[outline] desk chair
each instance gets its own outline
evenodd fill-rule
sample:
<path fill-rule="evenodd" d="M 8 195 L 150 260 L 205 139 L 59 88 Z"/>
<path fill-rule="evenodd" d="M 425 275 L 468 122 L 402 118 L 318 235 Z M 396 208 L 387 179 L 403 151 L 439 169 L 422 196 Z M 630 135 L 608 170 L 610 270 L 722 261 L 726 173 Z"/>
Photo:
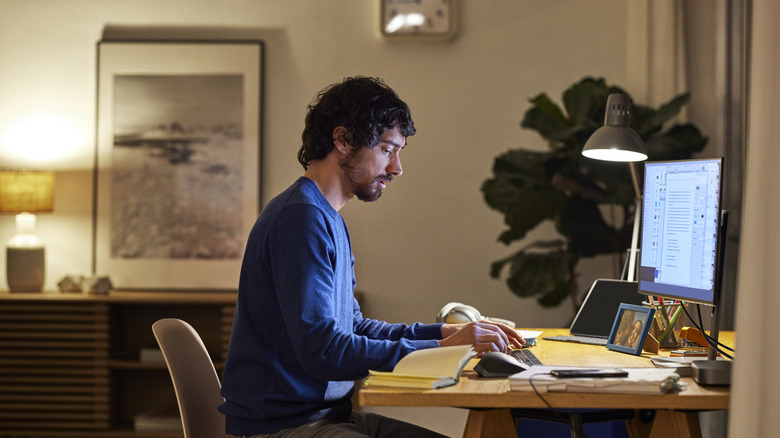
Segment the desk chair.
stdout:
<path fill-rule="evenodd" d="M 200 337 L 193 327 L 184 321 L 177 319 L 169 318 L 159 320 L 152 325 L 152 330 L 162 352 L 173 382 L 183 426 L 184 438 L 204 438 L 225 437 L 225 416 L 216 409 L 224 400 L 220 393 L 221 384 L 212 361 Z"/>

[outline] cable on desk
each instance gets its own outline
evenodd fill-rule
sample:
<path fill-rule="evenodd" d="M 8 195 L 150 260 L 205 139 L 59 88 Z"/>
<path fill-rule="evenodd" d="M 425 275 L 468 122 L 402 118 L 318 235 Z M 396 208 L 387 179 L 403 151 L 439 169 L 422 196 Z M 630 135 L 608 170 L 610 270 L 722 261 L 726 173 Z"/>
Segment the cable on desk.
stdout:
<path fill-rule="evenodd" d="M 703 321 L 701 313 L 701 306 L 697 303 L 697 309 L 699 321 L 698 324 L 693 318 L 687 310 L 687 306 L 683 302 L 682 308 L 691 323 L 701 332 L 708 344 L 714 348 L 719 353 L 723 356 L 733 361 L 733 356 L 725 352 L 723 349 L 730 351 L 735 354 L 737 352 L 732 348 L 727 346 L 718 341 L 716 342 L 711 336 L 707 334 L 703 328 Z"/>
<path fill-rule="evenodd" d="M 565 415 L 552 407 L 550 403 L 546 400 L 535 386 L 533 382 L 534 377 L 542 375 L 551 375 L 551 373 L 541 373 L 539 374 L 533 374 L 529 376 L 529 382 L 534 392 L 544 403 L 554 415 L 560 419 L 563 424 L 568 424 L 571 429 L 575 426 L 572 423 L 572 417 L 569 415 Z M 584 438 L 588 438 L 587 434 L 585 434 L 581 421 L 577 426 L 578 431 L 574 433 L 574 429 L 572 429 L 572 436 L 582 436 Z M 582 435 L 579 434 L 580 429 L 582 434 Z"/>
<path fill-rule="evenodd" d="M 697 304 L 697 309 L 699 321 L 699 324 L 702 328 L 700 331 L 702 332 L 704 336 L 712 342 L 717 342 L 712 337 L 703 330 L 703 320 L 701 313 L 701 305 Z M 718 341 L 717 345 L 730 351 L 735 352 L 735 350 L 727 345 L 723 344 Z"/>
<path fill-rule="evenodd" d="M 541 394 L 535 386 L 533 380 L 534 377 L 544 375 L 553 375 L 550 373 L 543 373 L 538 374 L 533 374 L 529 376 L 529 382 L 534 392 L 544 403 L 548 408 L 554 411 L 555 411 L 553 407 L 551 405 Z M 561 419 L 565 419 L 563 415 L 560 415 Z"/>

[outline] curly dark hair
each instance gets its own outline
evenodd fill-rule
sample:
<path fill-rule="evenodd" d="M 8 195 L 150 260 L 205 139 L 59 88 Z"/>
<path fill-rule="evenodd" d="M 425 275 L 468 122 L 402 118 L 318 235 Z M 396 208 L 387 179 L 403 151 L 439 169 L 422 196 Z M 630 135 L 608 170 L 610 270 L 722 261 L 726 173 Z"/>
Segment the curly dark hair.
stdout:
<path fill-rule="evenodd" d="M 334 147 L 333 130 L 342 125 L 347 132 L 343 140 L 354 150 L 364 147 L 373 148 L 384 132 L 398 125 L 401 134 L 406 138 L 416 133 L 408 105 L 400 99 L 396 93 L 379 78 L 357 76 L 345 79 L 340 83 L 332 84 L 320 92 L 308 107 L 302 139 L 303 143 L 298 153 L 298 160 L 306 170 L 311 162 L 323 158 L 329 154 Z"/>

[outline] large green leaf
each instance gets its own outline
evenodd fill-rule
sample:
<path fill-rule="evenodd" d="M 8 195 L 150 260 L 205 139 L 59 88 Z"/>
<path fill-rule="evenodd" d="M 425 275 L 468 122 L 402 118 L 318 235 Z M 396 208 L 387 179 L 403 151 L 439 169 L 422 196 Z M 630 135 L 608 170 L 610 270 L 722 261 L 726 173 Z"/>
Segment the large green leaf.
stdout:
<path fill-rule="evenodd" d="M 688 103 L 690 96 L 687 92 L 677 96 L 668 102 L 660 106 L 658 110 L 653 110 L 649 108 L 641 106 L 632 109 L 632 113 L 635 114 L 633 126 L 637 133 L 645 140 L 652 134 L 659 131 L 666 122 L 678 115 L 684 105 Z"/>
<path fill-rule="evenodd" d="M 547 173 L 545 171 L 545 163 L 549 160 L 550 154 L 516 150 L 501 155 L 495 159 L 494 168 L 494 178 L 485 181 L 481 189 L 487 204 L 491 207 L 505 214 L 518 208 L 516 204 L 528 204 L 524 198 L 529 196 L 532 204 L 538 196 L 528 190 L 548 191 L 552 190 Z"/>
<path fill-rule="evenodd" d="M 510 228 L 499 235 L 499 241 L 506 244 L 524 238 L 526 234 L 544 220 L 555 218 L 555 213 L 566 200 L 565 195 L 552 189 L 528 188 L 517 188 L 518 198 L 510 205 L 505 213 L 505 222 Z"/>
<path fill-rule="evenodd" d="M 541 305 L 547 307 L 557 305 L 569 295 L 574 281 L 569 275 L 571 267 L 576 263 L 576 258 L 569 252 L 563 251 L 564 242 L 559 240 L 552 241 L 537 241 L 520 251 L 508 257 L 494 262 L 491 266 L 491 277 L 500 279 L 502 270 L 508 266 L 509 272 L 506 279 L 506 283 L 511 291 L 520 297 L 530 298 L 535 296 Z"/>
<path fill-rule="evenodd" d="M 546 185 L 549 181 L 549 177 L 546 171 L 546 164 L 549 160 L 554 159 L 554 155 L 548 152 L 543 152 L 520 150 L 511 150 L 496 157 L 494 162 L 493 171 L 496 177 L 502 177 L 514 179 L 521 185 Z"/>
<path fill-rule="evenodd" d="M 521 123 L 522 127 L 537 131 L 543 137 L 548 138 L 560 130 L 568 127 L 569 123 L 562 111 L 546 94 L 543 93 L 530 100 L 533 105 L 526 113 Z"/>
<path fill-rule="evenodd" d="M 548 293 L 537 298 L 537 302 L 544 307 L 552 307 L 558 305 L 573 293 L 574 279 L 568 278 L 570 279 L 557 281 L 554 285 L 554 289 L 549 292 Z"/>
<path fill-rule="evenodd" d="M 563 252 L 566 245 L 564 241 L 560 239 L 555 239 L 553 240 L 538 240 L 525 247 L 521 250 L 505 258 L 496 261 L 491 264 L 491 269 L 490 274 L 492 278 L 500 278 L 501 271 L 506 264 L 511 262 L 519 255 L 528 252 L 544 253 Z"/>
<path fill-rule="evenodd" d="M 707 142 L 707 138 L 702 136 L 698 128 L 691 124 L 676 125 L 669 129 L 666 135 L 654 137 L 645 142 L 649 154 L 652 160 L 670 160 L 690 158 L 692 152 L 699 152 L 703 149 Z"/>
<path fill-rule="evenodd" d="M 597 184 L 590 178 L 579 172 L 568 172 L 562 171 L 553 175 L 551 184 L 554 189 L 565 194 L 569 197 L 575 196 L 592 200 L 596 202 L 607 202 L 609 199 L 609 194 L 605 191 L 603 187 Z"/>
<path fill-rule="evenodd" d="M 609 93 L 605 81 L 601 79 L 586 78 L 563 92 L 563 104 L 572 124 L 581 124 L 591 122 L 600 118 L 602 123 L 604 117 L 606 101 Z"/>
<path fill-rule="evenodd" d="M 620 232 L 606 223 L 603 218 L 597 204 L 592 200 L 575 197 L 567 199 L 556 218 L 555 224 L 558 232 L 567 238 L 569 251 L 584 257 L 591 257 L 601 254 L 613 253 L 625 248 L 620 239 Z"/>
<path fill-rule="evenodd" d="M 557 283 L 561 280 L 565 281 L 568 276 L 571 255 L 564 252 L 540 253 L 520 251 L 507 260 L 509 271 L 506 281 L 512 291 L 521 296 L 529 297 L 536 295 L 545 295 L 555 290 Z"/>
<path fill-rule="evenodd" d="M 623 163 L 598 160 L 583 157 L 582 166 L 581 170 L 588 178 L 604 190 L 606 196 L 605 200 L 593 197 L 593 199 L 607 204 L 622 205 L 633 204 L 635 197 L 635 192 L 630 174 L 630 166 L 641 167 L 641 164 Z"/>

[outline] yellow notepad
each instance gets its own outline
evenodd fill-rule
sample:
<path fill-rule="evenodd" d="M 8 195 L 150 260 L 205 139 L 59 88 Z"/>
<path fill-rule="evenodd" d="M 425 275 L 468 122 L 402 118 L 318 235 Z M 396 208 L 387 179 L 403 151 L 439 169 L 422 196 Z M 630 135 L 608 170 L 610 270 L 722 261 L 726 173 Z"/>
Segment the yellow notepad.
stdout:
<path fill-rule="evenodd" d="M 398 362 L 392 372 L 369 371 L 369 376 L 365 382 L 366 386 L 384 386 L 408 388 L 434 389 L 452 385 L 458 381 L 461 372 L 470 359 L 475 353 L 471 345 L 463 345 L 417 350 L 407 355 Z"/>

